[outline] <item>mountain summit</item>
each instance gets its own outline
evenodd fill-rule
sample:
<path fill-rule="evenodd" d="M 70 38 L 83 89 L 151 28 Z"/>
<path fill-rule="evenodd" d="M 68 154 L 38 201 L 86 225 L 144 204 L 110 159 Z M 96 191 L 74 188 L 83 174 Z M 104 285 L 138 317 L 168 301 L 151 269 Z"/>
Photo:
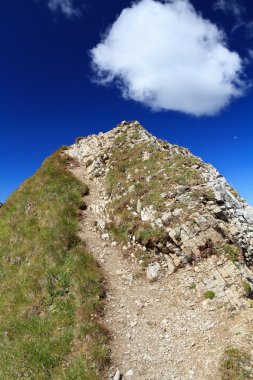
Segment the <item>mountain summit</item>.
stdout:
<path fill-rule="evenodd" d="M 0 364 L 0 378 L 84 380 L 112 379 L 169 380 L 189 379 L 204 380 L 232 380 L 252 378 L 253 288 L 253 210 L 213 167 L 192 154 L 189 150 L 156 138 L 146 131 L 137 121 L 123 122 L 109 132 L 76 139 L 76 143 L 69 147 L 62 147 L 44 162 L 41 168 L 18 189 L 0 209 L 0 273 L 1 277 L 0 328 L 0 354 L 3 359 Z"/>
<path fill-rule="evenodd" d="M 153 379 L 210 379 L 235 380 L 243 374 L 243 379 L 252 374 L 252 359 L 249 354 L 249 324 L 251 320 L 253 277 L 251 267 L 253 263 L 253 210 L 227 182 L 215 168 L 192 154 L 189 150 L 156 138 L 146 131 L 137 121 L 129 122 L 124 121 L 109 132 L 77 139 L 76 143 L 67 150 L 67 154 L 75 160 L 71 172 L 89 187 L 90 193 L 86 199 L 87 209 L 82 217 L 80 236 L 100 263 L 108 282 L 108 296 L 106 310 L 106 325 L 113 335 L 110 343 L 111 357 L 111 366 L 107 375 L 118 380 L 123 373 L 124 378 Z"/>
<path fill-rule="evenodd" d="M 176 267 L 192 262 L 197 262 L 207 255 L 222 255 L 224 251 L 233 252 L 236 259 L 251 265 L 253 261 L 253 210 L 226 181 L 214 167 L 205 163 L 199 158 L 191 154 L 189 150 L 158 139 L 147 132 L 137 121 L 131 122 L 122 121 L 115 129 L 103 134 L 93 135 L 80 140 L 71 147 L 68 153 L 86 167 L 87 175 L 104 189 L 104 195 L 101 203 L 106 215 L 105 219 L 108 233 L 127 245 L 135 248 L 146 249 L 145 253 L 163 260 L 165 255 L 171 264 L 177 262 Z"/>

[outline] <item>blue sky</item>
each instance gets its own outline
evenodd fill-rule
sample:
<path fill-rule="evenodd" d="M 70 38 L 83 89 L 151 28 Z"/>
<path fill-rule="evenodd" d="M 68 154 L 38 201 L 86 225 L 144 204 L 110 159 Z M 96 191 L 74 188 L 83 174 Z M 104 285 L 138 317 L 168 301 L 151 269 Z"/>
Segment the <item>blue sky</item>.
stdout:
<path fill-rule="evenodd" d="M 184 99 L 189 109 L 182 109 L 180 104 L 175 104 L 176 111 L 172 110 L 173 90 L 170 85 L 161 89 L 161 83 L 152 81 L 157 73 L 163 74 L 158 58 L 155 66 L 142 68 L 141 76 L 147 70 L 148 89 L 154 90 L 151 97 L 147 96 L 143 84 L 136 89 L 135 69 L 134 62 L 141 62 L 143 50 L 135 49 L 132 58 L 127 44 L 122 65 L 116 66 L 109 40 L 112 24 L 118 29 L 121 11 L 132 5 L 132 1 L 98 0 L 73 1 L 67 0 L 6 0 L 1 4 L 0 23 L 0 119 L 1 136 L 0 201 L 4 201 L 27 177 L 31 176 L 45 158 L 60 146 L 72 144 L 76 137 L 109 130 L 123 120 L 139 120 L 151 133 L 170 142 L 188 147 L 191 151 L 216 167 L 249 203 L 253 204 L 253 118 L 252 114 L 253 91 L 249 86 L 253 76 L 253 63 L 251 55 L 253 48 L 253 5 L 251 0 L 245 1 L 220 0 L 216 1 L 191 0 L 192 5 L 201 19 L 208 20 L 227 36 L 227 60 L 231 58 L 231 52 L 236 52 L 241 61 L 244 85 L 236 84 L 243 87 L 244 96 L 237 96 L 225 106 L 214 112 L 210 102 L 217 102 L 215 97 L 207 88 L 207 107 L 205 111 L 199 108 L 199 99 L 203 86 L 196 90 L 196 96 L 189 100 L 187 81 L 180 72 L 172 73 L 183 92 L 179 93 L 179 99 Z M 102 59 L 99 63 L 101 71 L 109 61 L 109 74 L 116 76 L 107 86 L 101 86 L 101 80 L 91 67 L 91 61 L 97 63 L 101 45 L 103 49 Z M 123 64 L 127 66 L 123 68 L 129 75 L 119 88 L 114 82 Z M 174 55 L 162 56 L 174 67 L 178 67 L 178 49 Z M 195 66 L 189 67 L 190 57 L 182 65 L 195 75 Z M 180 38 L 180 28 L 176 28 L 171 37 L 175 41 Z M 163 30 L 156 30 L 155 50 L 159 44 L 159 33 L 164 36 Z M 215 81 L 215 73 L 209 86 L 217 84 L 217 98 L 222 90 Z M 183 40 L 178 44 L 184 53 L 189 45 Z M 152 40 L 143 42 L 152 54 Z M 135 20 L 135 13 L 131 13 L 130 23 Z M 164 101 L 159 98 L 161 91 L 165 94 Z M 166 9 L 162 2 L 159 12 Z M 100 48 L 90 53 L 101 42 Z M 203 78 L 209 73 L 203 69 Z M 134 30 L 134 25 L 129 25 L 129 30 Z M 135 38 L 129 34 L 130 43 Z M 100 83 L 94 83 L 94 79 L 99 79 Z M 123 99 L 122 90 L 127 98 Z M 132 6 L 133 12 L 138 9 Z"/>

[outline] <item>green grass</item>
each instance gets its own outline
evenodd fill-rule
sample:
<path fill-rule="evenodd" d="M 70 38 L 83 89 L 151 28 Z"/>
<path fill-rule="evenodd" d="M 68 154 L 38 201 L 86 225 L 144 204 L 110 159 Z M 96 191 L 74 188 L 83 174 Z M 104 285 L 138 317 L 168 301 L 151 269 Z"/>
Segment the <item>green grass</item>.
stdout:
<path fill-rule="evenodd" d="M 143 227 L 136 233 L 138 241 L 142 244 L 145 245 L 153 240 L 154 242 L 162 239 L 164 233 L 162 229 L 149 227 L 148 226 L 144 228 Z"/>
<path fill-rule="evenodd" d="M 96 380 L 100 378 L 99 372 L 108 360 L 108 351 L 106 345 L 107 335 L 98 320 L 103 307 L 101 299 L 103 293 L 101 272 L 95 261 L 77 236 L 78 224 L 78 208 L 82 202 L 82 194 L 87 194 L 88 190 L 72 175 L 67 170 L 68 159 L 62 151 L 58 151 L 44 162 L 41 168 L 12 195 L 0 210 L 0 358 L 0 379 L 79 379 Z"/>
<path fill-rule="evenodd" d="M 128 242 L 129 238 L 127 230 L 127 226 L 123 225 L 118 226 L 118 225 L 111 223 L 109 226 L 108 230 L 113 236 L 116 240 L 122 243 L 124 243 Z"/>
<path fill-rule="evenodd" d="M 220 368 L 221 380 L 249 380 L 253 375 L 251 359 L 250 355 L 246 352 L 236 348 L 232 347 L 226 349 L 221 359 L 220 364 Z"/>
<path fill-rule="evenodd" d="M 226 256 L 233 262 L 235 263 L 238 262 L 240 254 L 240 252 L 239 248 L 228 244 L 225 244 L 223 248 Z"/>
<path fill-rule="evenodd" d="M 243 284 L 242 282 L 245 297 L 250 298 L 251 298 L 252 292 L 251 288 L 248 282 L 244 281 L 243 280 Z"/>
<path fill-rule="evenodd" d="M 204 294 L 204 298 L 206 299 L 210 299 L 210 300 L 214 299 L 215 295 L 215 292 L 211 291 L 206 291 Z"/>

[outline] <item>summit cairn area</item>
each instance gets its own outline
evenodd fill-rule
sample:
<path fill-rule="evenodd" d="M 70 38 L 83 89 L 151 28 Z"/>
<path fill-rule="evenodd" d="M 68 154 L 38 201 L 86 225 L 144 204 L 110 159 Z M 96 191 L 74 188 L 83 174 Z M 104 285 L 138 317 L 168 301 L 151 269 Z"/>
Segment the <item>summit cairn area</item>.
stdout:
<path fill-rule="evenodd" d="M 70 170 L 90 188 L 84 196 L 85 207 L 80 212 L 80 236 L 103 268 L 108 287 L 104 322 L 111 333 L 111 366 L 105 378 L 139 379 L 153 380 L 216 379 L 233 380 L 221 373 L 222 357 L 228 346 L 249 353 L 251 341 L 253 278 L 251 267 L 253 263 L 253 210 L 227 182 L 223 176 L 213 167 L 192 154 L 189 150 L 156 138 L 146 131 L 137 121 L 129 122 L 124 121 L 109 132 L 78 139 L 65 153 L 75 159 Z M 244 379 L 252 378 L 247 360 L 248 376 Z"/>

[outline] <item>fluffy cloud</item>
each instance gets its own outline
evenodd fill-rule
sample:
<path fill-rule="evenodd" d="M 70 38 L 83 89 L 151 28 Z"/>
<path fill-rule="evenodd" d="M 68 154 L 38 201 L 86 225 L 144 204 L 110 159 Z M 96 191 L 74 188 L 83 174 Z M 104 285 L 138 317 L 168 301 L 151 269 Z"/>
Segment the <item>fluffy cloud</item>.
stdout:
<path fill-rule="evenodd" d="M 232 99 L 244 95 L 246 84 L 241 79 L 242 69 L 242 60 L 238 54 L 227 49 L 224 33 L 210 22 L 197 13 L 191 4 L 186 0 L 173 0 L 162 2 L 151 0 L 143 0 L 134 3 L 131 7 L 124 9 L 112 26 L 109 28 L 102 41 L 90 51 L 96 81 L 103 85 L 114 83 L 119 87 L 124 97 L 140 102 L 150 107 L 154 110 L 171 110 L 184 112 L 198 116 L 205 115 L 213 115 L 229 104 Z"/>
<path fill-rule="evenodd" d="M 49 9 L 53 12 L 57 12 L 58 11 L 62 12 L 65 16 L 70 18 L 74 16 L 78 16 L 80 13 L 79 9 L 75 7 L 72 0 L 49 0 L 48 5 Z"/>

